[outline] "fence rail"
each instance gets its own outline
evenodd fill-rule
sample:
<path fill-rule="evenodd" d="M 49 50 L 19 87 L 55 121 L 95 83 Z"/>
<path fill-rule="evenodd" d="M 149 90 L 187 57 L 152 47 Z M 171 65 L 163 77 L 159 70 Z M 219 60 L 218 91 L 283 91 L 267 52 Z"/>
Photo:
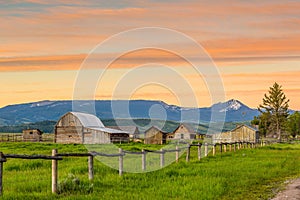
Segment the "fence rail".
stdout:
<path fill-rule="evenodd" d="M 34 138 L 28 139 L 30 138 L 23 138 L 23 135 L 21 134 L 17 134 L 13 133 L 7 134 L 0 133 L 0 142 L 54 142 L 54 138 L 53 134 L 44 134 L 42 135 L 42 139 Z"/>
<path fill-rule="evenodd" d="M 204 145 L 204 156 L 208 156 L 208 147 L 211 146 L 212 148 L 212 156 L 216 156 L 216 147 L 219 145 L 220 153 L 230 151 L 236 151 L 237 149 L 250 148 L 254 148 L 258 146 L 263 146 L 267 144 L 265 142 L 257 143 L 247 143 L 240 142 L 236 143 L 225 143 L 211 144 L 207 143 L 201 144 L 202 143 L 194 144 L 189 144 L 185 147 L 179 148 L 177 145 L 175 149 L 170 149 L 152 150 L 144 149 L 140 152 L 133 152 L 125 150 L 119 148 L 119 153 L 109 154 L 101 152 L 96 152 L 94 151 L 86 153 L 60 153 L 55 149 L 52 150 L 52 155 L 32 155 L 10 154 L 3 154 L 3 152 L 0 152 L 0 196 L 3 192 L 2 184 L 3 186 L 3 164 L 9 160 L 7 159 L 35 159 L 52 160 L 52 192 L 57 193 L 58 167 L 58 161 L 63 159 L 63 157 L 88 157 L 88 176 L 91 181 L 94 177 L 94 157 L 96 156 L 115 157 L 119 157 L 119 175 L 121 176 L 123 173 L 123 159 L 126 154 L 140 154 L 141 156 L 142 170 L 145 171 L 147 166 L 146 165 L 146 155 L 149 153 L 155 153 L 160 154 L 160 166 L 163 167 L 165 161 L 164 154 L 169 153 L 175 152 L 176 162 L 178 162 L 179 156 L 179 152 L 186 149 L 186 162 L 190 162 L 190 150 L 193 146 L 198 148 L 198 160 L 202 159 L 201 158 L 201 149 Z"/>

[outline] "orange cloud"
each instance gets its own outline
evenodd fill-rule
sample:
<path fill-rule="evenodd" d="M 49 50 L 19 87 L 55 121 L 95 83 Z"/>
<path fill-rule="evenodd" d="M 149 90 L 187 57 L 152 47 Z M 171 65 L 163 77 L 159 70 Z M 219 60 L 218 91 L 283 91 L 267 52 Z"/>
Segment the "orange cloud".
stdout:
<path fill-rule="evenodd" d="M 57 56 L 49 56 L 27 57 L 5 58 L 0 58 L 0 71 L 4 72 L 13 71 L 35 71 L 52 70 L 50 71 L 59 70 L 78 70 L 80 65 L 86 56 L 82 54 L 79 55 L 75 55 Z"/>

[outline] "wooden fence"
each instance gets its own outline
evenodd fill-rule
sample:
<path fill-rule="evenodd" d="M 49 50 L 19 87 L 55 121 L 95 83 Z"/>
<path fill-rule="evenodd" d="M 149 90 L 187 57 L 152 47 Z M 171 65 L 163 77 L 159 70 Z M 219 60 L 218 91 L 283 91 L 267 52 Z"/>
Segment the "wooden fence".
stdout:
<path fill-rule="evenodd" d="M 42 136 L 42 140 L 40 141 L 35 140 L 37 139 L 24 139 L 22 135 L 23 134 L 13 134 L 15 133 L 6 134 L 0 133 L 0 142 L 54 142 L 54 138 L 53 134 L 43 134 Z"/>
<path fill-rule="evenodd" d="M 57 193 L 58 171 L 58 161 L 63 159 L 63 157 L 88 157 L 88 176 L 89 180 L 93 180 L 94 176 L 94 157 L 96 156 L 115 157 L 119 157 L 119 175 L 121 176 L 123 173 L 123 159 L 126 154 L 141 154 L 141 166 L 143 171 L 147 170 L 146 169 L 146 157 L 147 153 L 153 153 L 160 154 L 160 167 L 164 167 L 164 161 L 165 163 L 164 154 L 169 153 L 175 152 L 175 158 L 177 163 L 179 159 L 179 152 L 185 149 L 187 150 L 186 155 L 186 162 L 190 162 L 190 149 L 193 147 L 197 147 L 198 151 L 198 160 L 202 159 L 201 158 L 201 147 L 204 146 L 204 156 L 208 155 L 209 145 L 212 149 L 212 155 L 215 156 L 217 147 L 218 145 L 220 153 L 230 151 L 235 151 L 240 149 L 249 148 L 254 148 L 258 146 L 263 146 L 267 144 L 265 142 L 257 143 L 247 143 L 239 142 L 237 143 L 227 143 L 211 144 L 207 143 L 201 144 L 202 143 L 194 144 L 188 144 L 187 146 L 179 148 L 177 145 L 175 149 L 162 149 L 157 151 L 144 149 L 140 152 L 133 152 L 124 150 L 119 147 L 119 153 L 114 154 L 110 154 L 99 152 L 94 151 L 87 153 L 60 153 L 55 149 L 52 150 L 52 156 L 44 155 L 29 155 L 7 154 L 3 154 L 3 152 L 0 152 L 0 196 L 3 192 L 2 184 L 3 186 L 3 164 L 9 159 L 35 159 L 52 160 L 52 193 Z"/>

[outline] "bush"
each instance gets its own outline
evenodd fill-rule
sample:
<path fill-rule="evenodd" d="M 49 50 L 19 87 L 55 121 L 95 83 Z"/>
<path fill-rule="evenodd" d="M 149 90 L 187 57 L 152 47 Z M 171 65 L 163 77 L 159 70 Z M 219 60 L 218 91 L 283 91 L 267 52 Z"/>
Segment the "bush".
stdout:
<path fill-rule="evenodd" d="M 92 192 L 93 190 L 93 184 L 89 183 L 85 183 L 80 181 L 80 179 L 73 174 L 69 174 L 67 178 L 66 178 L 62 181 L 58 183 L 58 194 L 67 193 L 67 194 L 76 193 L 87 194 Z"/>

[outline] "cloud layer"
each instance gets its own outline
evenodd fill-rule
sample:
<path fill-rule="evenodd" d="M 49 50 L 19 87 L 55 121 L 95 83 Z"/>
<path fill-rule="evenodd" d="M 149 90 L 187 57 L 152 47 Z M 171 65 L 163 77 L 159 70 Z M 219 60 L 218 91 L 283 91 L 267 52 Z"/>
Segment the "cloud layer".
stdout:
<path fill-rule="evenodd" d="M 153 26 L 174 29 L 191 37 L 201 44 L 216 63 L 222 75 L 227 98 L 237 98 L 252 106 L 259 104 L 263 94 L 273 82 L 277 81 L 282 84 L 291 100 L 291 105 L 295 108 L 300 109 L 299 81 L 300 65 L 300 2 L 289 0 L 283 2 L 278 0 L 252 1 L 233 0 L 207 1 L 158 1 L 154 0 L 138 1 L 103 1 L 90 0 L 86 1 L 56 0 L 52 1 L 38 0 L 21 0 L 0 1 L 0 81 L 6 87 L 1 87 L 0 92 L 6 96 L 0 99 L 0 106 L 39 99 L 72 99 L 72 92 L 76 71 L 89 53 L 94 47 L 112 35 L 132 28 Z M 111 69 L 116 70 L 129 69 L 135 66 L 152 62 L 161 63 L 175 67 L 183 67 L 188 64 L 173 54 L 161 51 L 146 50 L 126 54 L 112 64 Z M 147 90 L 135 94 L 135 98 L 154 98 L 152 93 Z M 106 59 L 110 59 L 113 52 L 119 49 L 107 49 L 102 56 Z M 40 78 L 39 83 L 41 87 L 36 89 L 36 84 L 30 84 L 29 78 L 34 83 L 36 73 Z M 162 100 L 173 102 L 164 91 L 161 90 Z M 56 77 L 60 77 L 59 83 L 64 86 L 64 93 L 58 87 Z M 109 98 L 111 90 L 105 93 L 95 95 Z M 186 49 L 193 56 L 198 56 L 192 50 Z M 200 91 L 204 91 L 205 85 L 200 84 L 202 88 L 196 88 Z M 207 105 L 211 103 L 208 98 L 202 105 Z M 170 48 L 179 44 L 169 43 Z M 101 60 L 96 67 L 101 67 Z M 157 42 L 164 42 L 157 38 Z M 123 45 L 131 41 L 124 41 Z M 66 81 L 62 75 L 67 76 Z"/>

